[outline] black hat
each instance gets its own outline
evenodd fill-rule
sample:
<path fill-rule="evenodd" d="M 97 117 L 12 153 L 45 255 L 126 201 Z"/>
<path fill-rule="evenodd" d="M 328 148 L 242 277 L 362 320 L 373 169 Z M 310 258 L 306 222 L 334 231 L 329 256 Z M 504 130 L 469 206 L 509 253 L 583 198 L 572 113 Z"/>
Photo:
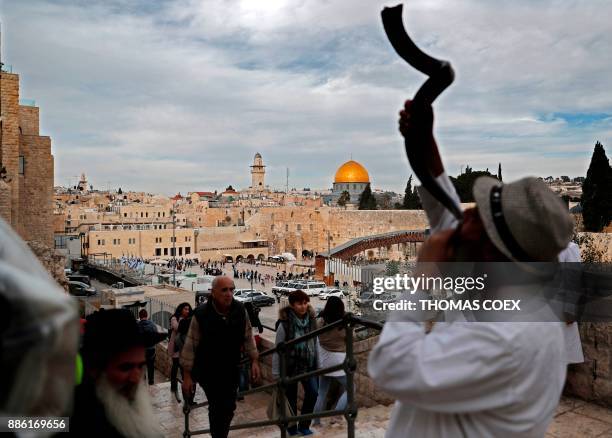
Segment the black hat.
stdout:
<path fill-rule="evenodd" d="M 105 310 L 103 309 L 90 315 L 86 318 L 85 331 L 81 352 L 86 367 L 104 368 L 111 357 L 115 354 L 126 351 L 135 346 L 145 346 L 145 340 L 139 328 L 132 312 L 126 309 L 115 309 Z"/>

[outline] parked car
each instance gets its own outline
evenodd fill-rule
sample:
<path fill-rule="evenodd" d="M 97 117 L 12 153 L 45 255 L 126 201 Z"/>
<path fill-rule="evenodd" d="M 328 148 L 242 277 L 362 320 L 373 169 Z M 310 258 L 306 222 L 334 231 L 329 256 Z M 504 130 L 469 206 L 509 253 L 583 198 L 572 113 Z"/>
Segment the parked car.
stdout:
<path fill-rule="evenodd" d="M 281 282 L 281 285 L 273 287 L 272 290 L 275 295 L 287 295 L 295 290 L 297 290 L 297 287 L 299 284 L 292 281 L 283 281 L 285 282 Z"/>
<path fill-rule="evenodd" d="M 339 298 L 342 299 L 345 295 L 345 294 L 342 290 L 333 288 L 332 289 L 328 289 L 322 292 L 318 295 L 320 299 L 325 300 L 326 300 L 330 297 L 334 296 Z"/>
<path fill-rule="evenodd" d="M 76 273 L 73 273 L 68 275 L 68 280 L 70 281 L 74 281 L 84 283 L 90 286 L 91 286 L 91 283 L 90 278 L 88 275 Z"/>
<path fill-rule="evenodd" d="M 284 290 L 290 282 L 291 281 L 282 280 L 284 281 L 279 281 L 272 287 L 272 291 L 275 295 L 279 294 L 283 295 L 282 294 Z"/>
<path fill-rule="evenodd" d="M 85 283 L 78 281 L 69 281 L 69 293 L 74 296 L 91 296 L 97 294 L 97 290 L 89 285 Z"/>
<path fill-rule="evenodd" d="M 234 293 L 233 294 L 234 298 L 245 297 L 249 292 L 253 292 L 256 290 L 248 288 L 246 289 L 235 289 Z"/>
<path fill-rule="evenodd" d="M 319 294 L 328 290 L 327 286 L 324 282 L 316 281 L 300 283 L 303 285 L 298 289 L 301 289 L 310 296 L 318 296 Z"/>
<path fill-rule="evenodd" d="M 276 301 L 274 298 L 269 296 L 263 292 L 255 290 L 242 294 L 235 299 L 243 303 L 247 302 L 251 302 L 255 305 L 259 307 L 265 306 L 269 306 L 273 305 Z"/>

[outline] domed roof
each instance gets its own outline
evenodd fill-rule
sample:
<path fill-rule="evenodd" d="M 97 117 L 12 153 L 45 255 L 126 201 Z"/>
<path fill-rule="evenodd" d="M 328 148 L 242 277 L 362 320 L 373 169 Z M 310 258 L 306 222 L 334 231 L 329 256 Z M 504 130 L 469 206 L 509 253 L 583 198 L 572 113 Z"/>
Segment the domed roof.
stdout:
<path fill-rule="evenodd" d="M 369 175 L 366 169 L 359 163 L 355 161 L 351 160 L 345 163 L 339 167 L 335 175 L 334 183 L 370 183 Z"/>

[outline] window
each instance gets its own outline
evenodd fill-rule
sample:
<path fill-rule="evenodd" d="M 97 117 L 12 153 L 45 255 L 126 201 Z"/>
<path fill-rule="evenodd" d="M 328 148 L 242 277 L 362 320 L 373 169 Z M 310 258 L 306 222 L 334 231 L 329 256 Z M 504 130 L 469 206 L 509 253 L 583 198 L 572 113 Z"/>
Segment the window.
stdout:
<path fill-rule="evenodd" d="M 143 212 L 140 212 L 140 216 L 142 219 L 143 215 Z"/>
<path fill-rule="evenodd" d="M 20 175 L 24 175 L 25 173 L 25 157 L 23 156 L 19 156 L 18 167 L 18 172 Z"/>
<path fill-rule="evenodd" d="M 157 212 L 157 216 L 158 218 L 161 217 L 161 213 L 159 212 Z"/>
<path fill-rule="evenodd" d="M 164 248 L 164 255 L 168 255 L 168 248 Z"/>
<path fill-rule="evenodd" d="M 301 231 L 301 224 L 297 224 L 297 231 Z"/>
<path fill-rule="evenodd" d="M 156 248 L 155 251 L 155 255 L 157 256 L 161 256 L 161 248 Z"/>
<path fill-rule="evenodd" d="M 179 249 L 179 256 L 182 256 L 183 254 L 183 248 L 181 247 L 177 248 Z"/>
<path fill-rule="evenodd" d="M 285 226 L 285 231 L 289 231 L 289 226 L 287 223 Z"/>
<path fill-rule="evenodd" d="M 149 214 L 148 216 L 148 212 L 146 212 L 146 216 L 148 219 Z"/>
<path fill-rule="evenodd" d="M 124 213 L 124 217 L 127 217 L 127 213 Z"/>
<path fill-rule="evenodd" d="M 162 217 L 165 217 L 165 212 L 162 212 Z"/>
<path fill-rule="evenodd" d="M 185 247 L 185 255 L 187 255 L 191 253 L 191 248 L 189 247 Z"/>
<path fill-rule="evenodd" d="M 176 256 L 175 249 L 176 248 L 170 248 L 170 255 L 174 257 Z"/>
<path fill-rule="evenodd" d="M 184 240 L 185 238 L 185 242 L 188 242 L 188 236 L 185 236 Z"/>

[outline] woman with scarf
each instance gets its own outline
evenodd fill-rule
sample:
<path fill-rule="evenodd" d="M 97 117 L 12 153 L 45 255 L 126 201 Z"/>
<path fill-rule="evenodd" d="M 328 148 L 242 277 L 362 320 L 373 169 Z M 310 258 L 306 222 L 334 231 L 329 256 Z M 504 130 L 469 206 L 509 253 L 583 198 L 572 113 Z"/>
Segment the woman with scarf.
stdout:
<path fill-rule="evenodd" d="M 279 319 L 276 324 L 276 345 L 301 337 L 316 329 L 316 319 L 314 309 L 310 306 L 308 294 L 300 290 L 295 290 L 288 296 L 289 305 L 279 310 Z M 312 338 L 294 345 L 288 351 L 286 368 L 288 377 L 296 376 L 317 369 L 317 338 Z M 304 398 L 301 411 L 301 415 L 312 413 L 317 398 L 318 388 L 316 377 L 299 380 L 304 390 Z M 291 426 L 286 430 L 290 436 L 296 436 L 298 433 L 305 436 L 314 434 L 310 429 L 311 420 L 300 421 L 298 425 Z M 287 399 L 293 412 L 297 415 L 297 381 L 286 388 Z M 278 353 L 273 358 L 273 374 L 277 379 L 280 375 Z"/>

